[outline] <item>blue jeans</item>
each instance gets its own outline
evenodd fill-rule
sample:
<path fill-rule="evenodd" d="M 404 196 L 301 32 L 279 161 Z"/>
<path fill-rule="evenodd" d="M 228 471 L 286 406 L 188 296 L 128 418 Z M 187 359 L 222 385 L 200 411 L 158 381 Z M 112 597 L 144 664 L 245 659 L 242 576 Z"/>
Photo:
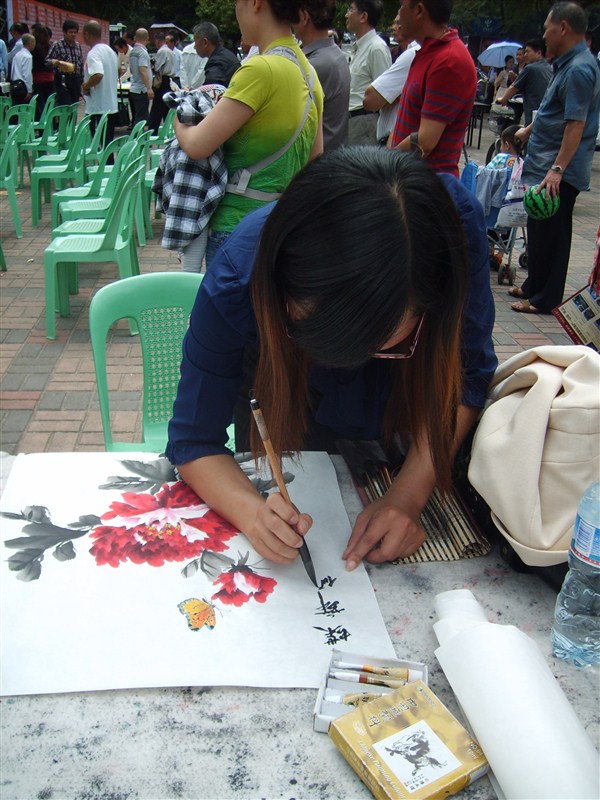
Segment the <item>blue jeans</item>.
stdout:
<path fill-rule="evenodd" d="M 205 255 L 206 267 L 208 269 L 213 259 L 221 245 L 229 238 L 231 232 L 217 231 L 210 231 Z"/>

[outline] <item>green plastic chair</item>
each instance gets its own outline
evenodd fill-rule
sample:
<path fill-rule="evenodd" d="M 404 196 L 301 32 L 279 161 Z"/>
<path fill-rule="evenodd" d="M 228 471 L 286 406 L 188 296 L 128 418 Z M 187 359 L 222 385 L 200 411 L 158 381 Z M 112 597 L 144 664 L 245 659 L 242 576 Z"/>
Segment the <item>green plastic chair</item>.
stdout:
<path fill-rule="evenodd" d="M 145 133 L 151 136 L 151 131 L 146 131 L 146 122 L 143 120 L 136 124 L 126 138 L 128 142 L 136 141 Z M 98 169 L 97 165 L 93 165 L 87 168 L 88 176 L 93 177 Z M 113 167 L 112 165 L 107 165 L 103 168 L 106 176 L 112 171 Z"/>
<path fill-rule="evenodd" d="M 18 155 L 17 144 L 20 132 L 19 126 L 16 126 L 9 135 L 8 139 L 0 153 L 0 189 L 6 190 L 8 198 L 16 234 L 17 238 L 22 238 L 23 234 L 19 212 L 16 193 L 16 181 L 18 173 Z"/>
<path fill-rule="evenodd" d="M 143 167 L 136 167 L 128 176 L 112 208 L 110 222 L 104 234 L 88 235 L 75 234 L 56 238 L 47 247 L 44 254 L 46 335 L 48 339 L 56 338 L 55 311 L 57 305 L 60 316 L 70 316 L 69 292 L 76 293 L 77 287 L 78 263 L 89 263 L 110 262 L 117 263 L 120 279 L 139 273 L 139 266 L 133 233 L 133 224 L 135 188 L 139 180 L 139 173 Z"/>
<path fill-rule="evenodd" d="M 118 192 L 123 170 L 128 163 L 135 160 L 144 159 L 143 149 L 135 142 L 126 142 L 120 150 L 115 161 L 114 170 L 111 171 L 102 187 L 99 196 L 68 200 L 60 204 L 60 213 L 63 221 L 70 221 L 84 219 L 97 219 L 105 217 L 109 210 L 115 196 Z M 97 174 L 93 180 L 97 180 Z"/>
<path fill-rule="evenodd" d="M 56 228 L 60 222 L 62 204 L 73 200 L 90 199 L 96 199 L 102 195 L 109 179 L 104 177 L 103 168 L 110 157 L 118 156 L 119 151 L 127 143 L 127 137 L 123 136 L 113 140 L 106 146 L 102 152 L 99 164 L 100 168 L 95 174 L 92 179 L 82 186 L 70 187 L 53 193 L 51 199 L 52 210 L 51 215 L 52 222 L 50 227 Z"/>
<path fill-rule="evenodd" d="M 69 106 L 58 106 L 50 109 L 46 116 L 46 123 L 42 130 L 41 136 L 18 145 L 21 157 L 21 186 L 23 182 L 23 166 L 26 161 L 30 177 L 32 168 L 36 163 L 37 157 L 55 154 L 55 161 L 65 160 L 60 151 L 65 149 L 73 136 L 73 124 L 72 111 Z"/>
<path fill-rule="evenodd" d="M 150 148 L 159 147 L 163 147 L 169 139 L 173 138 L 174 134 L 174 125 L 173 125 L 176 109 L 171 108 L 167 113 L 163 122 L 159 128 L 156 135 L 152 135 L 150 139 Z"/>
<path fill-rule="evenodd" d="M 52 234 L 53 239 L 74 234 L 91 235 L 105 232 L 110 224 L 118 198 L 129 175 L 142 167 L 142 158 L 141 156 L 125 166 L 115 182 L 115 188 L 109 197 L 103 196 L 99 198 L 70 201 L 67 205 L 71 206 L 69 218 L 53 229 Z M 132 191 L 139 192 L 139 181 Z"/>
<path fill-rule="evenodd" d="M 167 442 L 167 424 L 172 415 L 173 403 L 178 386 L 183 338 L 188 327 L 188 320 L 203 276 L 197 273 L 175 272 L 145 274 L 117 281 L 102 287 L 93 297 L 90 305 L 89 320 L 101 415 L 107 451 L 146 451 L 163 453 Z M 111 326 L 120 319 L 130 319 L 139 332 L 143 366 L 143 437 L 141 442 L 127 443 L 113 441 L 107 375 L 106 339 Z"/>
<path fill-rule="evenodd" d="M 0 242 L 0 271 L 5 272 L 7 271 L 7 265 L 5 257 L 3 251 L 1 241 Z"/>
<path fill-rule="evenodd" d="M 90 137 L 89 130 L 91 118 L 86 115 L 79 124 L 70 146 L 67 158 L 64 162 L 54 163 L 44 163 L 44 157 L 41 157 L 31 171 L 31 185 L 32 223 L 33 227 L 39 227 L 41 212 L 41 188 L 45 188 L 46 202 L 50 201 L 50 185 L 53 181 L 58 189 L 62 188 L 66 181 L 71 180 L 81 184 L 85 183 L 85 150 Z"/>
<path fill-rule="evenodd" d="M 24 104 L 20 104 L 13 106 L 7 110 L 4 119 L 0 128 L 0 148 L 3 148 L 13 130 L 18 126 L 19 130 L 17 141 L 17 149 L 19 152 L 19 146 L 32 140 L 34 135 L 33 125 L 35 113 L 35 106 L 30 103 Z M 20 173 L 23 174 L 20 152 L 18 156 Z M 23 186 L 21 182 L 18 186 Z"/>

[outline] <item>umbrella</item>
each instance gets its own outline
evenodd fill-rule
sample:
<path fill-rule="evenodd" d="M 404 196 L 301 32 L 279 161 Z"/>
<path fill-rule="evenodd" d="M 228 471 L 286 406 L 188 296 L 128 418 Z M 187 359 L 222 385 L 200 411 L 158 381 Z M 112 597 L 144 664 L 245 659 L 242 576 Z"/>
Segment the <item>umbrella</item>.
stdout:
<path fill-rule="evenodd" d="M 505 64 L 505 60 L 506 56 L 511 56 L 515 58 L 517 49 L 523 46 L 519 43 L 503 41 L 494 43 L 484 50 L 478 57 L 479 62 L 483 65 L 498 68 L 503 68 Z"/>

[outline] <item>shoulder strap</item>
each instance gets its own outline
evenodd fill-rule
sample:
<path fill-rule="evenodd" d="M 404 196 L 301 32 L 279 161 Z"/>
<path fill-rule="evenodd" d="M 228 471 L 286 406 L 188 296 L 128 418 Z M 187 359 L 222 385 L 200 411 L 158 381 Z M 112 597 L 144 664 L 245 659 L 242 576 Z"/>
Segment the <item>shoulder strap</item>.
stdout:
<path fill-rule="evenodd" d="M 275 152 L 254 165 L 237 170 L 231 177 L 226 187 L 227 192 L 246 196 L 251 198 L 268 202 L 278 199 L 282 193 L 269 193 L 249 188 L 248 184 L 252 176 L 269 166 L 286 153 L 300 135 L 310 112 L 310 107 L 314 99 L 314 91 L 315 73 L 313 68 L 309 65 L 309 75 L 307 76 L 293 50 L 285 46 L 278 46 L 266 51 L 264 55 L 277 55 L 287 58 L 298 66 L 307 85 L 308 93 L 303 116 L 296 130 L 290 140 Z"/>

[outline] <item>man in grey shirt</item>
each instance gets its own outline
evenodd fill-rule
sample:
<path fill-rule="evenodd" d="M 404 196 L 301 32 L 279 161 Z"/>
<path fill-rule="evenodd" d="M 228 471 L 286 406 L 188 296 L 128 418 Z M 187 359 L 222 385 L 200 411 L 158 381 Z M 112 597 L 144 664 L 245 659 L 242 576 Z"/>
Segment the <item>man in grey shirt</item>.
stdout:
<path fill-rule="evenodd" d="M 151 68 L 149 55 L 146 47 L 149 39 L 148 31 L 144 28 L 140 28 L 135 32 L 134 44 L 129 56 L 129 68 L 131 72 L 130 98 L 133 109 L 133 125 L 142 120 L 148 120 L 149 102 L 153 97 L 153 92 L 151 80 Z"/>
<path fill-rule="evenodd" d="M 154 97 L 148 120 L 148 126 L 156 135 L 161 123 L 166 117 L 168 110 L 162 98 L 164 94 L 170 91 L 171 80 L 174 74 L 174 59 L 171 51 L 165 42 L 165 34 L 161 31 L 155 31 L 154 36 L 154 43 L 158 49 L 154 61 L 154 77 L 153 81 Z"/>
<path fill-rule="evenodd" d="M 545 58 L 543 42 L 539 39 L 532 39 L 526 42 L 524 51 L 525 57 L 525 66 L 520 71 L 516 79 L 500 98 L 495 99 L 497 104 L 505 105 L 516 95 L 523 95 L 524 124 L 529 125 L 532 121 L 533 112 L 538 110 L 552 74 L 552 68 Z"/>
<path fill-rule="evenodd" d="M 348 141 L 348 108 L 350 88 L 350 71 L 346 57 L 327 32 L 332 25 L 335 12 L 335 0 L 301 0 L 299 15 L 299 22 L 294 25 L 294 33 L 300 41 L 305 55 L 316 71 L 324 92 L 323 127 L 324 152 L 347 145 Z"/>

